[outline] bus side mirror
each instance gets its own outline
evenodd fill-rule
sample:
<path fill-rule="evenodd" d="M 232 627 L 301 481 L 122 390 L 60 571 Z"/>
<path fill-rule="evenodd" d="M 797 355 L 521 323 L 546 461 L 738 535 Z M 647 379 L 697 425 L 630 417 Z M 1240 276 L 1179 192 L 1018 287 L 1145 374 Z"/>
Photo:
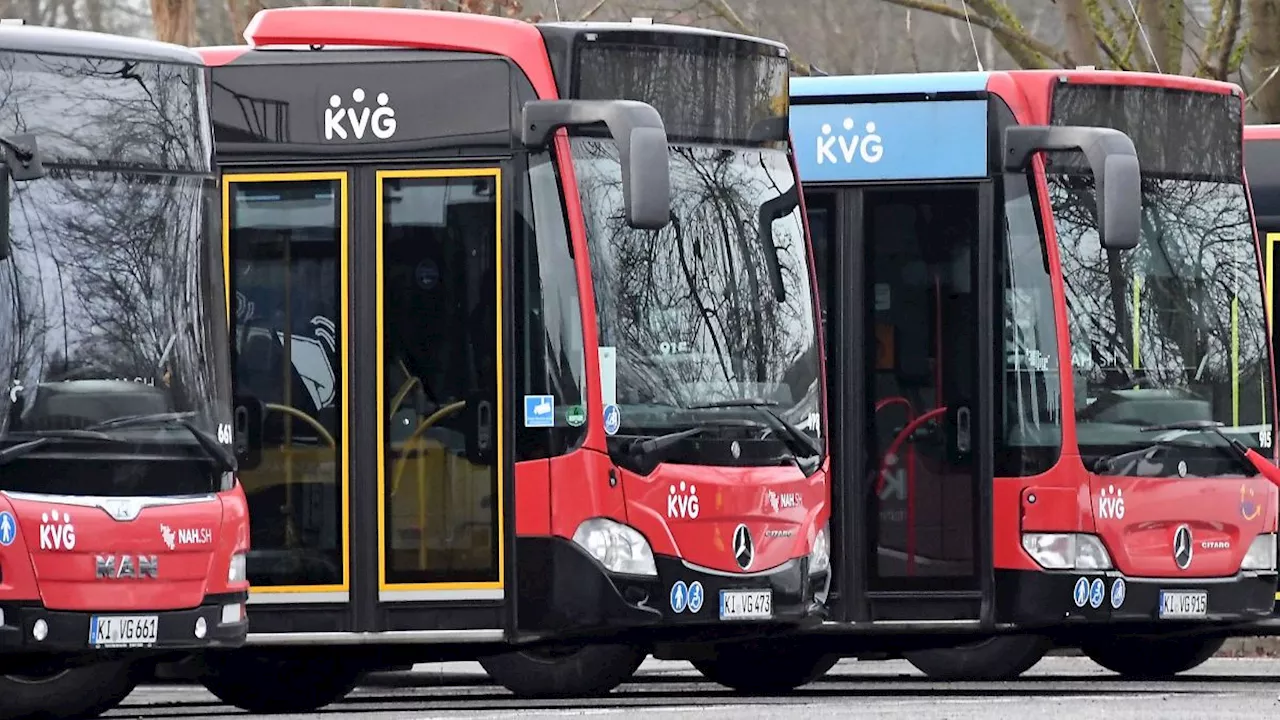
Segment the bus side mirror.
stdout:
<path fill-rule="evenodd" d="M 38 179 L 46 175 L 35 134 L 24 134 L 10 137 L 0 137 L 0 146 L 4 146 L 4 162 L 0 166 L 0 183 L 3 187 L 0 193 L 0 259 L 6 259 L 11 255 L 10 202 L 11 180 L 18 182 Z"/>
<path fill-rule="evenodd" d="M 239 471 L 252 470 L 261 463 L 262 433 L 265 410 L 262 402 L 255 397 L 248 395 L 239 395 L 234 398 L 233 423 L 234 450 Z"/>
<path fill-rule="evenodd" d="M 522 110 L 522 143 L 528 148 L 542 148 L 549 143 L 553 132 L 562 127 L 580 127 L 604 123 L 618 147 L 621 165 L 625 214 L 629 227 L 645 230 L 660 230 L 668 224 L 670 217 L 670 174 L 667 137 L 661 117 L 653 107 L 643 102 L 620 100 L 539 100 L 526 102 Z"/>
<path fill-rule="evenodd" d="M 1095 179 L 1100 243 L 1106 250 L 1131 250 L 1139 244 L 1141 217 L 1141 189 L 1140 166 L 1132 140 L 1122 132 L 1111 128 L 1072 126 L 1011 126 L 1005 130 L 1004 147 L 1005 171 L 1023 172 L 1029 167 L 1031 158 L 1038 151 L 1063 151 L 1078 150 L 1084 153 Z"/>

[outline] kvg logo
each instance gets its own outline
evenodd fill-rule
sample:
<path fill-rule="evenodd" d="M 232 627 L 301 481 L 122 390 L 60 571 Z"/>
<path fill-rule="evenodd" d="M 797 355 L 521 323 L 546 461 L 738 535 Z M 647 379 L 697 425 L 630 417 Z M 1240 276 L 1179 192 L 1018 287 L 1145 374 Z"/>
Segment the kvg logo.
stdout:
<path fill-rule="evenodd" d="M 864 163 L 877 163 L 884 155 L 883 138 L 876 133 L 876 123 L 870 122 L 865 123 L 865 133 L 861 135 L 855 133 L 855 123 L 852 117 L 846 117 L 842 124 L 845 134 L 833 134 L 832 124 L 824 123 L 821 127 L 821 135 L 816 139 L 818 164 L 838 164 L 841 159 L 846 163 L 853 163 L 859 156 Z M 839 156 L 835 151 L 838 146 Z"/>
<path fill-rule="evenodd" d="M 355 88 L 352 93 L 351 97 L 354 104 L 361 107 L 342 107 L 342 97 L 334 93 L 329 99 L 329 107 L 324 110 L 324 132 L 326 140 L 341 139 L 348 139 L 348 131 L 357 140 L 363 139 L 367 130 L 379 139 L 385 140 L 390 138 L 395 134 L 397 127 L 394 109 L 389 106 L 389 95 L 385 92 L 378 93 L 376 98 L 377 108 L 362 106 L 367 95 L 362 88 Z"/>

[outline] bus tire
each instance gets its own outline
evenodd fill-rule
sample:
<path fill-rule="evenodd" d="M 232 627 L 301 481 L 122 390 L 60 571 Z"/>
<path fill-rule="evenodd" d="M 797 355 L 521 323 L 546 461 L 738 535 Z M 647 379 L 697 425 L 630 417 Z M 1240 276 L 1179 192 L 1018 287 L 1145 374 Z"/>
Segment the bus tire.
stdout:
<path fill-rule="evenodd" d="M 633 676 L 648 654 L 648 650 L 627 645 L 600 644 L 576 647 L 572 649 L 521 649 L 478 659 L 481 665 L 493 680 L 520 698 L 555 698 L 600 696 L 608 693 Z"/>
<path fill-rule="evenodd" d="M 992 637 L 981 641 L 952 648 L 942 648 L 902 652 L 903 657 L 912 665 L 931 679 L 947 681 L 972 680 L 993 681 L 1014 679 L 1032 667 L 1042 659 L 1051 647 L 1049 638 L 1032 635 L 1009 635 Z"/>
<path fill-rule="evenodd" d="M 130 694 L 137 684 L 131 663 L 127 661 L 110 661 L 34 674 L 12 674 L 0 675 L 0 720 L 15 720 L 19 718 L 41 717 L 53 720 L 91 720 L 114 708 Z"/>
<path fill-rule="evenodd" d="M 312 712 L 342 699 L 354 688 L 364 673 L 363 665 L 343 661 L 333 650 L 315 647 L 313 656 L 298 652 L 278 653 L 246 649 L 206 654 L 205 670 L 200 679 L 205 688 L 223 702 L 250 713 L 259 714 Z"/>
<path fill-rule="evenodd" d="M 1131 636 L 1121 636 L 1084 644 L 1081 649 L 1086 656 L 1102 667 L 1131 679 L 1159 679 L 1168 678 L 1199 666 L 1218 652 L 1226 641 L 1223 637 L 1196 637 L 1170 638 Z"/>
<path fill-rule="evenodd" d="M 770 648 L 766 646 L 758 648 L 764 652 L 739 652 L 735 649 L 727 649 L 712 660 L 701 659 L 690 662 L 707 679 L 745 695 L 776 695 L 790 692 L 823 677 L 839 660 L 840 656 L 803 648 Z"/>

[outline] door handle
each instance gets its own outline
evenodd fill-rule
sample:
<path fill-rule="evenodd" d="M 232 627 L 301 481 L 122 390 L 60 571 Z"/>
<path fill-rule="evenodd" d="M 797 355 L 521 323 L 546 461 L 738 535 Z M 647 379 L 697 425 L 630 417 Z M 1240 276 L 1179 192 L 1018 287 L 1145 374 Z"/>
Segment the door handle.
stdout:
<path fill-rule="evenodd" d="M 476 413 L 476 446 L 479 451 L 487 454 L 492 445 L 493 437 L 492 405 L 490 401 L 486 400 L 478 403 Z"/>
<path fill-rule="evenodd" d="M 971 445 L 971 410 L 966 406 L 960 406 L 956 412 L 956 448 L 959 453 L 969 453 Z"/>

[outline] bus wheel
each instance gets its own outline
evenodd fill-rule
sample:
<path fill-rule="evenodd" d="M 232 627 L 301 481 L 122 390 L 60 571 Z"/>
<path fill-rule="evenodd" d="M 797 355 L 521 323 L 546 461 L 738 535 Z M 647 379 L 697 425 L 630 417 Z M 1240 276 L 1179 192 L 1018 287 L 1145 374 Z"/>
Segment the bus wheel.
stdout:
<path fill-rule="evenodd" d="M 606 694 L 631 677 L 648 655 L 647 650 L 627 645 L 590 645 L 567 649 L 545 648 L 523 649 L 481 658 L 479 662 L 492 679 L 519 697 L 540 698 L 596 696 Z"/>
<path fill-rule="evenodd" d="M 765 645 L 751 648 L 752 652 L 740 652 L 736 646 L 723 648 L 713 660 L 691 660 L 694 667 L 706 678 L 742 694 L 773 695 L 789 692 L 814 681 L 826 674 L 839 660 L 840 656 L 803 648 L 775 648 Z"/>
<path fill-rule="evenodd" d="M 363 665 L 343 661 L 331 650 L 316 647 L 312 656 L 296 652 L 280 653 L 246 649 L 207 654 L 204 660 L 206 671 L 201 676 L 202 684 L 221 701 L 251 713 L 294 713 L 311 712 L 342 699 L 355 687 L 364 672 Z"/>
<path fill-rule="evenodd" d="M 41 717 L 59 720 L 90 720 L 114 708 L 132 692 L 137 684 L 129 661 L 112 661 L 68 668 L 32 669 L 25 672 L 0 675 L 0 719 L 9 720 L 18 718 Z"/>
<path fill-rule="evenodd" d="M 1213 637 L 1158 638 L 1148 637 L 1122 636 L 1084 644 L 1081 649 L 1084 654 L 1100 666 L 1129 678 L 1140 679 L 1155 679 L 1166 678 L 1199 666 L 1219 651 L 1226 638 Z"/>
<path fill-rule="evenodd" d="M 1015 678 L 1039 662 L 1052 646 L 1048 638 L 1031 635 L 996 636 L 982 641 L 957 647 L 902 652 L 903 657 L 915 667 L 931 679 L 952 681 L 963 680 L 1006 680 Z"/>

